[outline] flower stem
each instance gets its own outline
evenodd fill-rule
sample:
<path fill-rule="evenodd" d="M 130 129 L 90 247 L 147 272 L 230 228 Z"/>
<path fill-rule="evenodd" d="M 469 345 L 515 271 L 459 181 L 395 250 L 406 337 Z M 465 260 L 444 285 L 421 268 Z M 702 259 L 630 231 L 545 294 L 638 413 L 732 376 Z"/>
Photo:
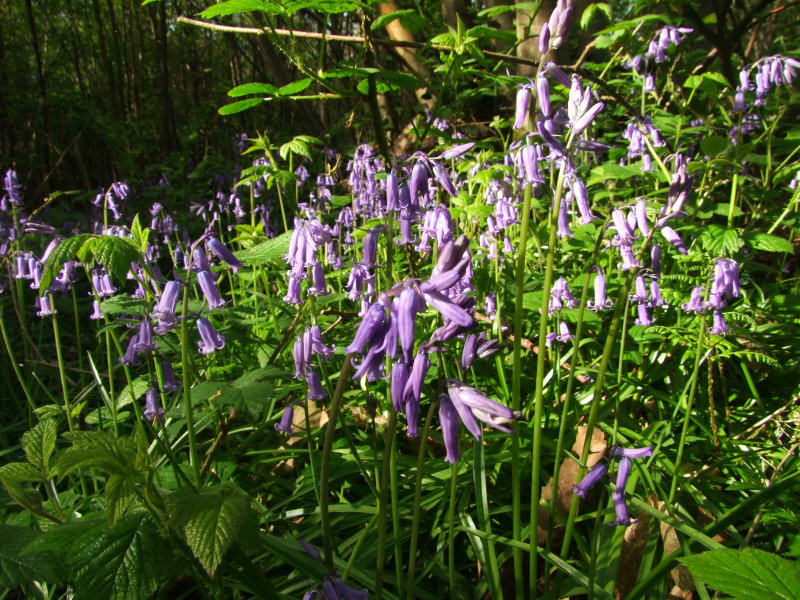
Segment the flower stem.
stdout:
<path fill-rule="evenodd" d="M 341 407 L 343 395 L 352 366 L 351 362 L 352 354 L 347 354 L 341 369 L 329 411 L 322 454 L 320 472 L 320 513 L 325 565 L 328 572 L 332 574 L 335 572 L 333 560 L 333 543 L 328 501 L 329 503 L 330 471 L 330 461 L 335 434 L 336 425 Z"/>
<path fill-rule="evenodd" d="M 69 391 L 66 377 L 66 373 L 60 339 L 57 317 L 54 313 L 52 316 L 52 324 L 54 336 L 54 340 L 59 368 L 59 373 L 68 427 L 70 432 L 74 431 L 75 427 L 72 416 L 72 410 L 69 395 Z"/>
<path fill-rule="evenodd" d="M 512 375 L 512 409 L 519 412 L 522 404 L 521 391 L 521 350 L 523 301 L 527 247 L 532 191 L 532 184 L 528 183 L 524 190 L 516 271 L 516 286 L 514 320 L 513 370 Z M 512 469 L 512 539 L 516 541 L 522 541 L 521 508 L 520 487 L 521 471 L 519 467 L 520 441 L 519 431 L 515 428 L 512 437 L 512 451 L 511 455 Z M 522 549 L 514 546 L 513 551 L 515 590 L 517 600 L 524 600 L 524 579 Z"/>
<path fill-rule="evenodd" d="M 182 303 L 182 312 L 180 336 L 181 342 L 181 354 L 183 406 L 187 424 L 187 433 L 189 444 L 189 455 L 190 465 L 193 471 L 195 484 L 199 486 L 201 481 L 200 464 L 197 452 L 197 444 L 191 395 L 189 360 L 189 343 L 188 324 L 189 302 L 189 273 L 187 272 L 186 280 L 187 284 L 184 288 Z"/>
<path fill-rule="evenodd" d="M 396 422 L 397 416 L 395 410 L 390 410 L 386 432 L 380 485 L 378 509 L 378 536 L 376 556 L 375 595 L 376 600 L 380 600 L 383 596 L 383 582 L 386 548 L 386 533 L 387 507 L 389 496 L 391 457 L 394 451 L 396 432 Z"/>

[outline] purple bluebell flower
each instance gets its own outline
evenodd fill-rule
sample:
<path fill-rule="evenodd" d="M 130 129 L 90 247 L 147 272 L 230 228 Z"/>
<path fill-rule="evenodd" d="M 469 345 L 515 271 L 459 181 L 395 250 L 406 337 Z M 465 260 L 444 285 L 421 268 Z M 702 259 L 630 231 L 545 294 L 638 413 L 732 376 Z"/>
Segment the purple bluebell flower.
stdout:
<path fill-rule="evenodd" d="M 301 538 L 298 538 L 298 542 L 303 549 L 309 557 L 313 559 L 321 562 L 322 558 L 319 551 L 313 546 L 305 540 Z"/>
<path fill-rule="evenodd" d="M 713 310 L 713 325 L 708 329 L 709 333 L 716 335 L 723 335 L 729 331 L 729 328 L 726 323 L 723 315 L 722 311 L 718 310 Z"/>
<path fill-rule="evenodd" d="M 573 485 L 573 492 L 578 496 L 585 499 L 590 488 L 591 488 L 599 482 L 606 474 L 608 470 L 608 464 L 602 461 L 595 464 L 586 474 L 583 478 L 580 483 Z"/>
<path fill-rule="evenodd" d="M 445 160 L 451 160 L 459 158 L 466 154 L 470 150 L 477 144 L 474 142 L 466 142 L 457 145 L 443 152 L 438 158 Z"/>
<path fill-rule="evenodd" d="M 416 314 L 419 309 L 419 294 L 409 286 L 401 292 L 397 302 L 397 325 L 400 343 L 406 361 L 411 363 L 414 343 L 415 326 Z"/>
<path fill-rule="evenodd" d="M 480 439 L 482 435 L 482 429 L 478 423 L 478 419 L 490 426 L 506 433 L 512 433 L 510 425 L 513 421 L 523 419 L 521 414 L 489 398 L 479 391 L 462 383 L 458 380 L 448 379 L 447 383 L 449 396 L 464 425 L 476 439 Z"/>
<path fill-rule="evenodd" d="M 327 600 L 368 600 L 368 593 L 366 589 L 358 590 L 344 584 L 338 576 L 330 575 L 326 575 L 323 581 L 323 589 Z"/>
<path fill-rule="evenodd" d="M 708 306 L 717 309 L 724 307 L 730 299 L 735 298 L 740 296 L 739 281 L 739 274 L 737 262 L 731 259 L 719 258 L 715 260 L 714 275 L 709 295 Z"/>
<path fill-rule="evenodd" d="M 622 262 L 618 264 L 618 268 L 623 271 L 630 270 L 641 266 L 633 254 L 632 244 L 620 243 L 618 246 L 622 260 Z"/>
<path fill-rule="evenodd" d="M 550 36 L 549 45 L 549 49 L 558 49 L 564 41 L 569 25 L 573 8 L 570 0 L 558 0 L 551 14 L 547 24 Z"/>
<path fill-rule="evenodd" d="M 651 267 L 653 275 L 656 279 L 660 278 L 661 272 L 661 262 L 662 250 L 661 246 L 656 244 L 652 246 L 651 251 Z"/>
<path fill-rule="evenodd" d="M 612 493 L 612 498 L 614 503 L 616 516 L 615 521 L 607 523 L 609 525 L 628 526 L 633 522 L 630 517 L 627 507 L 624 493 L 630 471 L 630 458 L 624 457 L 618 462 L 618 471 L 615 489 Z"/>
<path fill-rule="evenodd" d="M 37 311 L 36 315 L 42 317 L 47 316 L 51 316 L 57 313 L 54 307 L 52 294 L 48 293 L 36 298 L 35 301 Z"/>
<path fill-rule="evenodd" d="M 92 300 L 92 313 L 90 316 L 91 319 L 96 320 L 100 320 L 104 318 L 104 316 L 99 303 L 97 300 Z"/>
<path fill-rule="evenodd" d="M 407 366 L 403 361 L 399 361 L 393 364 L 391 375 L 391 393 L 392 401 L 395 412 L 403 412 L 405 407 L 404 400 L 404 392 L 406 384 L 408 380 L 409 371 Z"/>
<path fill-rule="evenodd" d="M 232 267 L 235 274 L 242 265 L 242 262 L 238 260 L 228 248 L 216 237 L 211 237 L 206 243 L 206 247 L 218 258 Z"/>
<path fill-rule="evenodd" d="M 306 373 L 305 377 L 309 389 L 306 397 L 310 400 L 321 400 L 327 398 L 327 392 L 323 389 L 320 377 L 315 371 L 309 369 Z"/>
<path fill-rule="evenodd" d="M 559 277 L 553 284 L 551 288 L 551 297 L 549 303 L 549 315 L 551 316 L 556 312 L 565 308 L 570 309 L 577 307 L 577 302 L 569 289 L 568 284 L 565 278 Z"/>
<path fill-rule="evenodd" d="M 606 286 L 605 277 L 602 270 L 596 266 L 597 274 L 594 281 L 594 301 L 587 301 L 587 308 L 590 310 L 595 311 L 607 309 L 614 305 L 611 299 L 606 298 Z"/>
<path fill-rule="evenodd" d="M 529 107 L 532 93 L 530 84 L 525 84 L 518 89 L 516 97 L 515 120 L 513 127 L 515 129 L 520 129 L 523 127 L 528 114 Z"/>
<path fill-rule="evenodd" d="M 154 388 L 149 388 L 145 395 L 145 402 L 146 406 L 143 415 L 148 421 L 152 421 L 156 420 L 163 421 L 165 412 L 161 405 L 161 401 L 159 391 Z"/>
<path fill-rule="evenodd" d="M 441 394 L 439 397 L 439 419 L 442 430 L 443 438 L 446 451 L 445 461 L 451 464 L 455 464 L 460 460 L 461 456 L 459 448 L 460 426 L 461 425 L 457 410 L 447 394 Z"/>
<path fill-rule="evenodd" d="M 344 350 L 348 353 L 362 353 L 366 345 L 372 343 L 377 336 L 383 334 L 383 326 L 387 319 L 386 310 L 382 304 L 377 303 L 371 306 L 367 311 L 359 325 L 353 340 Z"/>
<path fill-rule="evenodd" d="M 647 302 L 647 288 L 646 283 L 642 275 L 637 275 L 635 279 L 635 289 L 634 293 L 629 295 L 630 302 L 641 302 L 639 303 Z"/>
<path fill-rule="evenodd" d="M 612 451 L 611 456 L 617 458 L 638 458 L 649 457 L 653 455 L 652 446 L 648 446 L 640 448 L 622 448 L 618 446 L 615 446 Z"/>
<path fill-rule="evenodd" d="M 17 207 L 21 207 L 23 203 L 22 186 L 19 182 L 16 171 L 10 169 L 6 171 L 4 178 L 4 188 L 10 203 Z"/>
<path fill-rule="evenodd" d="M 161 360 L 161 366 L 163 381 L 163 391 L 176 391 L 179 387 L 172 365 L 168 360 Z"/>
<path fill-rule="evenodd" d="M 179 282 L 173 280 L 165 283 L 161 296 L 153 309 L 152 314 L 157 320 L 156 333 L 162 335 L 172 329 L 177 324 L 177 319 L 175 311 L 180 293 L 180 286 Z"/>
<path fill-rule="evenodd" d="M 686 312 L 704 313 L 706 309 L 702 300 L 702 295 L 705 288 L 702 286 L 695 286 L 692 290 L 689 302 L 682 304 L 681 309 Z"/>
<path fill-rule="evenodd" d="M 197 280 L 204 295 L 210 309 L 215 309 L 224 306 L 226 303 L 221 297 L 217 287 L 213 274 L 209 271 L 202 270 L 197 273 Z"/>
<path fill-rule="evenodd" d="M 637 305 L 638 316 L 634 323 L 637 325 L 646 327 L 655 323 L 655 320 L 650 317 L 648 310 L 648 306 L 646 302 L 639 302 Z"/>
<path fill-rule="evenodd" d="M 588 196 L 584 183 L 576 177 L 572 180 L 571 188 L 572 194 L 576 201 L 579 212 L 581 216 L 581 220 L 583 224 L 589 224 L 593 220 L 598 218 L 596 215 L 592 214 L 589 203 Z"/>
<path fill-rule="evenodd" d="M 657 307 L 664 306 L 665 302 L 661 296 L 660 289 L 657 279 L 651 279 L 649 287 L 650 287 L 650 298 L 647 303 L 648 307 Z"/>
<path fill-rule="evenodd" d="M 149 352 L 152 352 L 158 349 L 158 345 L 153 339 L 153 325 L 149 319 L 145 318 L 141 324 L 137 334 L 137 339 L 135 347 L 137 353 L 142 354 Z"/>
<path fill-rule="evenodd" d="M 274 426 L 276 431 L 283 433 L 290 437 L 294 437 L 294 430 L 292 429 L 294 414 L 294 404 L 290 403 L 284 410 L 280 419 Z"/>
<path fill-rule="evenodd" d="M 474 325 L 474 320 L 464 308 L 455 303 L 439 292 L 429 292 L 423 294 L 425 301 L 438 312 L 441 314 L 446 321 L 450 321 L 462 327 L 470 327 Z"/>
<path fill-rule="evenodd" d="M 312 284 L 308 289 L 308 293 L 312 295 L 317 295 L 321 296 L 328 295 L 330 292 L 327 286 L 326 280 L 323 268 L 321 264 L 318 263 L 311 267 L 312 277 Z"/>
<path fill-rule="evenodd" d="M 569 218 L 566 198 L 562 196 L 560 203 L 560 207 L 557 220 L 557 235 L 560 239 L 575 237 L 569 226 Z"/>
<path fill-rule="evenodd" d="M 197 318 L 197 326 L 201 339 L 198 343 L 199 352 L 204 355 L 210 354 L 217 350 L 224 348 L 225 344 L 225 340 L 223 336 L 216 331 L 208 319 L 204 317 Z"/>
<path fill-rule="evenodd" d="M 553 342 L 557 341 L 564 344 L 575 337 L 570 332 L 567 324 L 562 321 L 558 321 L 558 333 L 554 332 L 548 333 L 546 337 L 546 347 L 551 347 Z"/>
<path fill-rule="evenodd" d="M 415 357 L 404 388 L 403 397 L 408 426 L 408 437 L 417 437 L 417 430 L 419 407 L 425 377 L 430 366 L 430 361 L 428 357 L 427 351 L 419 351 Z"/>
<path fill-rule="evenodd" d="M 136 366 L 140 364 L 140 362 L 137 357 L 136 347 L 137 341 L 137 336 L 138 335 L 134 334 L 129 341 L 126 351 L 123 356 L 119 357 L 118 361 L 124 365 L 129 366 Z"/>
<path fill-rule="evenodd" d="M 108 273 L 103 269 L 96 269 L 92 271 L 92 283 L 99 297 L 108 297 L 113 295 L 117 290 L 112 281 Z"/>
<path fill-rule="evenodd" d="M 303 302 L 300 296 L 300 279 L 290 275 L 288 279 L 288 283 L 287 294 L 283 297 L 283 301 L 292 304 L 302 304 Z"/>

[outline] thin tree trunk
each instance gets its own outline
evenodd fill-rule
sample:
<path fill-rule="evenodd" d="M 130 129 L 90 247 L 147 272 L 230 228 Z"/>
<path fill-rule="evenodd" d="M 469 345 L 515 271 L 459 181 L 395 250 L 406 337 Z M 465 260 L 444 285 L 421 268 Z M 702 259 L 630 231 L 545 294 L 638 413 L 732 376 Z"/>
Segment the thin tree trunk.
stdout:
<path fill-rule="evenodd" d="M 51 162 L 49 145 L 46 138 L 50 130 L 49 108 L 47 98 L 47 90 L 44 69 L 44 65 L 39 44 L 37 29 L 32 4 L 32 0 L 26 0 L 26 9 L 31 38 L 35 59 L 37 71 L 37 80 L 39 91 L 41 106 L 43 133 L 40 137 L 41 141 L 41 149 L 45 166 L 45 172 L 51 171 Z"/>

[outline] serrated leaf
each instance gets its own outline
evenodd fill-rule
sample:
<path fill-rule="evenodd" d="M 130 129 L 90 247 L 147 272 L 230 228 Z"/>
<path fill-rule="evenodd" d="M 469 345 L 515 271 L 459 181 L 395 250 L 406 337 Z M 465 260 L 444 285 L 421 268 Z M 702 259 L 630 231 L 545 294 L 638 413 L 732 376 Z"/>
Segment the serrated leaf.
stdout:
<path fill-rule="evenodd" d="M 149 241 L 150 228 L 142 228 L 139 219 L 138 212 L 132 220 L 131 229 L 132 238 L 135 246 L 141 253 L 146 253 Z"/>
<path fill-rule="evenodd" d="M 161 583 L 170 578 L 172 553 L 147 512 L 139 511 L 123 516 L 114 528 L 106 526 L 91 529 L 76 541 L 68 558 L 68 562 L 76 591 L 76 597 L 85 600 L 146 600 L 154 594 Z"/>
<path fill-rule="evenodd" d="M 93 249 L 93 257 L 95 261 L 105 267 L 106 271 L 114 278 L 118 280 L 124 280 L 131 267 L 131 264 L 142 259 L 140 253 L 133 240 L 127 238 L 108 235 L 104 235 L 96 237 Z"/>
<path fill-rule="evenodd" d="M 227 551 L 236 539 L 251 514 L 247 501 L 236 489 L 229 487 L 203 488 L 196 493 L 190 491 L 174 493 L 170 498 L 174 525 L 182 535 L 192 552 L 209 574 L 213 575 Z"/>
<path fill-rule="evenodd" d="M 57 247 L 51 252 L 43 266 L 42 276 L 40 282 L 39 295 L 44 294 L 50 286 L 53 280 L 60 271 L 65 263 L 76 258 L 79 248 L 93 235 L 89 234 L 80 234 L 61 241 Z"/>
<path fill-rule="evenodd" d="M 720 592 L 731 595 L 738 600 L 797 600 L 800 596 L 800 570 L 796 562 L 787 560 L 773 554 L 752 548 L 741 550 L 726 549 L 710 551 L 680 559 L 695 577 Z"/>
<path fill-rule="evenodd" d="M 792 253 L 794 252 L 793 244 L 784 238 L 770 234 L 764 233 L 751 233 L 744 236 L 745 240 L 753 249 L 767 251 L 767 252 Z"/>
<path fill-rule="evenodd" d="M 148 380 L 141 376 L 136 378 L 132 382 L 132 391 L 130 384 L 126 385 L 116 398 L 115 402 L 117 410 L 122 408 L 144 396 L 149 387 Z"/>
<path fill-rule="evenodd" d="M 738 230 L 734 229 L 728 229 L 722 226 L 714 224 L 709 224 L 703 232 L 701 238 L 704 248 L 713 254 L 734 253 L 745 243 L 739 236 Z"/>
<path fill-rule="evenodd" d="M 38 482 L 45 481 L 47 478 L 43 472 L 29 463 L 23 462 L 11 462 L 0 467 L 0 480 L 4 481 L 23 482 Z"/>
<path fill-rule="evenodd" d="M 44 473 L 49 471 L 50 458 L 55 450 L 57 435 L 57 429 L 55 421 L 48 419 L 44 419 L 29 431 L 23 434 L 21 442 L 29 462 L 37 469 Z"/>
<path fill-rule="evenodd" d="M 281 158 L 285 160 L 290 153 L 304 156 L 307 158 L 311 159 L 309 148 L 307 143 L 297 138 L 294 138 L 280 147 L 279 152 Z"/>
<path fill-rule="evenodd" d="M 250 99 L 242 100 L 222 106 L 218 110 L 218 114 L 224 116 L 238 113 L 265 102 L 265 98 L 252 98 Z"/>
<path fill-rule="evenodd" d="M 136 454 L 131 440 L 126 438 L 117 438 L 107 433 L 100 431 L 74 431 L 63 435 L 74 444 L 59 454 L 56 464 L 57 473 L 63 476 L 81 467 L 96 468 L 107 473 L 125 476 L 133 476 L 137 470 Z"/>
<path fill-rule="evenodd" d="M 23 583 L 35 581 L 44 581 L 50 583 L 58 583 L 60 579 L 58 563 L 51 554 L 43 552 L 30 552 L 25 550 L 39 537 L 40 533 L 25 527 L 21 527 L 4 524 L 0 524 L 0 586 L 14 588 Z"/>
<path fill-rule="evenodd" d="M 288 250 L 292 232 L 289 231 L 259 244 L 250 249 L 237 252 L 234 253 L 237 258 L 251 265 L 263 264 L 277 259 L 285 255 Z"/>
<path fill-rule="evenodd" d="M 214 5 L 200 13 L 201 17 L 207 19 L 219 16 L 225 16 L 252 11 L 257 11 L 272 14 L 280 14 L 285 12 L 278 4 L 269 0 L 228 0 Z"/>
<path fill-rule="evenodd" d="M 147 304 L 145 300 L 140 298 L 135 298 L 128 296 L 118 295 L 103 301 L 101 304 L 101 309 L 104 315 L 114 315 L 124 313 L 130 315 L 144 315 L 147 308 Z"/>
<path fill-rule="evenodd" d="M 277 93 L 278 88 L 270 84 L 253 82 L 255 83 L 249 83 L 237 86 L 228 91 L 228 97 L 239 97 L 251 94 L 273 95 Z"/>

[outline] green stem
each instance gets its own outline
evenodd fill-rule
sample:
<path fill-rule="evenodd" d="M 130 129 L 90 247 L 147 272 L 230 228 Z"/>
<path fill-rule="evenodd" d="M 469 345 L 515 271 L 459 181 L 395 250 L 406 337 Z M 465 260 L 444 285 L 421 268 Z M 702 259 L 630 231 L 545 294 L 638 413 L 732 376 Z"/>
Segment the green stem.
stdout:
<path fill-rule="evenodd" d="M 378 512 L 378 538 L 376 556 L 375 595 L 376 600 L 381 600 L 383 596 L 383 583 L 386 548 L 386 529 L 387 513 L 389 497 L 390 477 L 391 455 L 393 454 L 396 434 L 396 422 L 397 416 L 395 411 L 391 409 L 385 435 L 385 441 L 379 495 Z"/>
<path fill-rule="evenodd" d="M 191 395 L 189 357 L 189 341 L 188 324 L 190 281 L 189 274 L 187 271 L 182 303 L 182 312 L 180 336 L 181 342 L 181 354 L 183 406 L 187 425 L 187 433 L 189 445 L 189 455 L 190 465 L 193 471 L 195 484 L 199 486 L 201 482 L 200 463 L 197 452 L 197 444 Z"/>
<path fill-rule="evenodd" d="M 4 320 L 2 311 L 0 309 L 0 328 L 7 354 L 20 386 L 24 393 L 30 408 L 31 414 L 35 414 L 36 407 L 29 389 L 18 364 L 8 335 Z"/>
<path fill-rule="evenodd" d="M 429 408 L 426 417 L 422 435 L 420 441 L 415 478 L 415 483 L 410 541 L 407 582 L 407 600 L 413 600 L 416 582 L 415 577 L 417 546 L 421 508 L 422 483 L 428 436 L 437 403 L 435 400 L 429 403 Z"/>
<path fill-rule="evenodd" d="M 483 438 L 476 440 L 474 447 L 473 473 L 479 528 L 489 534 L 492 533 L 491 521 L 489 508 L 484 457 L 484 447 Z M 488 538 L 485 545 L 486 574 L 492 598 L 500 599 L 503 597 L 499 577 L 499 570 L 494 541 Z"/>
<path fill-rule="evenodd" d="M 516 294 L 515 299 L 514 322 L 513 368 L 512 377 L 512 409 L 519 412 L 522 406 L 521 389 L 521 350 L 523 301 L 527 245 L 529 228 L 530 208 L 532 193 L 532 184 L 528 183 L 524 190 L 516 273 Z M 521 508 L 520 488 L 521 474 L 519 457 L 520 451 L 520 432 L 515 428 L 512 437 L 512 452 L 511 456 L 512 470 L 512 538 L 516 541 L 522 541 Z M 514 546 L 513 551 L 515 590 L 517 600 L 524 600 L 524 578 L 522 549 Z"/>
<path fill-rule="evenodd" d="M 458 600 L 455 580 L 456 580 L 455 550 L 456 510 L 457 482 L 457 463 L 451 465 L 450 474 L 450 488 L 448 518 L 449 525 L 448 530 L 448 579 L 450 596 L 451 600 Z"/>
<path fill-rule="evenodd" d="M 337 383 L 336 389 L 330 407 L 322 454 L 320 472 L 320 513 L 323 543 L 324 557 L 326 568 L 331 575 L 335 572 L 333 560 L 333 536 L 331 528 L 329 511 L 330 463 L 337 422 L 345 389 L 352 366 L 351 361 L 352 355 L 348 354 L 345 358 Z"/>
<path fill-rule="evenodd" d="M 54 313 L 52 316 L 52 324 L 56 351 L 59 368 L 59 373 L 62 390 L 62 392 L 68 427 L 71 433 L 75 428 L 72 416 L 72 410 L 69 398 L 69 391 L 66 379 L 66 373 L 60 339 L 57 317 Z"/>
<path fill-rule="evenodd" d="M 673 476 L 670 488 L 667 505 L 671 513 L 674 499 L 677 489 L 678 481 L 680 477 L 682 460 L 684 452 L 686 441 L 691 421 L 691 415 L 698 383 L 700 366 L 702 362 L 702 354 L 705 338 L 707 322 L 705 317 L 699 318 L 699 329 L 690 389 L 686 402 L 683 424 L 674 465 L 673 470 Z"/>

